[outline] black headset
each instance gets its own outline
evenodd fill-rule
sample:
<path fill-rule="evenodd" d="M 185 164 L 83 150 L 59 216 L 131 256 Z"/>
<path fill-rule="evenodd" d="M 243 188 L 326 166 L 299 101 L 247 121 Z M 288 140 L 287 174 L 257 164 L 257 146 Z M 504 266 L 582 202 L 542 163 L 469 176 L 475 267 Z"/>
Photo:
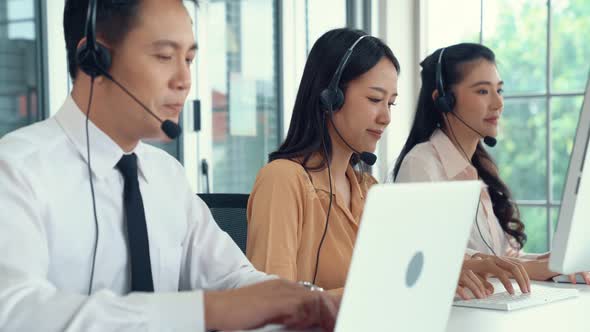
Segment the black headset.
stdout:
<path fill-rule="evenodd" d="M 496 143 L 496 139 L 488 136 L 484 136 L 466 123 L 462 118 L 452 112 L 456 103 L 456 99 L 452 91 L 445 92 L 442 71 L 442 60 L 443 54 L 446 48 L 442 48 L 439 54 L 436 69 L 436 91 L 438 92 L 438 96 L 434 99 L 435 106 L 444 116 L 447 114 L 452 114 L 457 117 L 460 121 L 473 131 L 484 138 L 484 143 L 489 146 L 493 147 Z M 481 194 L 480 194 L 474 222 L 475 222 L 480 237 L 486 246 L 496 257 L 497 255 L 493 248 L 488 244 L 481 231 L 478 220 L 478 215 L 481 202 Z M 462 146 L 459 144 L 460 149 L 469 164 L 472 165 L 472 163 L 465 152 Z M 449 121 L 448 124 L 451 134 L 454 138 L 456 142 L 457 140 L 451 125 Z"/>
<path fill-rule="evenodd" d="M 369 37 L 369 35 L 362 35 L 349 47 L 347 51 L 342 58 L 338 66 L 333 75 L 327 88 L 321 91 L 320 96 L 320 103 L 324 111 L 337 112 L 342 106 L 344 102 L 344 93 L 339 87 L 340 80 L 343 72 L 354 49 L 359 42 L 366 37 Z"/>
<path fill-rule="evenodd" d="M 97 4 L 97 0 L 89 0 L 87 16 L 85 27 L 86 41 L 77 49 L 76 58 L 78 64 L 81 70 L 89 76 L 94 78 L 101 75 L 109 76 L 108 71 L 111 65 L 112 59 L 110 52 L 107 48 L 96 40 L 96 26 Z"/>
<path fill-rule="evenodd" d="M 362 35 L 350 46 L 342 58 L 330 81 L 329 86 L 320 92 L 320 105 L 322 110 L 329 118 L 336 133 L 347 146 L 358 155 L 361 160 L 371 166 L 374 164 L 377 158 L 374 154 L 367 152 L 360 152 L 353 148 L 343 137 L 339 132 L 333 121 L 333 114 L 342 108 L 344 101 L 344 93 L 339 87 L 340 80 L 344 69 L 355 47 L 360 41 L 366 37 L 370 37 L 370 35 Z M 327 166 L 329 182 L 329 202 L 326 217 L 325 225 L 319 245 L 316 254 L 316 262 L 313 275 L 312 284 L 315 284 L 318 271 L 321 250 L 328 230 L 330 213 L 332 208 L 333 198 L 333 190 L 330 160 L 327 160 L 328 166 Z M 322 145 L 325 156 L 329 159 L 324 136 L 322 134 Z"/>
<path fill-rule="evenodd" d="M 97 215 L 96 200 L 92 175 L 89 129 L 89 117 L 93 95 L 94 81 L 97 76 L 104 75 L 110 78 L 108 73 L 111 63 L 111 59 L 110 52 L 102 45 L 96 42 L 96 22 L 97 0 L 89 0 L 87 15 L 85 26 L 86 41 L 77 49 L 76 56 L 77 63 L 81 70 L 91 77 L 89 98 L 86 113 L 85 127 L 86 139 L 87 167 L 89 179 L 95 228 L 95 235 L 90 277 L 87 294 L 91 296 L 93 284 L 97 252 L 97 248 L 99 239 L 99 225 Z"/>
<path fill-rule="evenodd" d="M 451 113 L 455 105 L 456 101 L 454 94 L 450 91 L 447 93 L 444 86 L 442 70 L 442 62 L 443 54 L 446 48 L 442 48 L 439 54 L 437 63 L 436 68 L 436 88 L 438 95 L 434 101 L 436 108 L 445 114 Z"/>
<path fill-rule="evenodd" d="M 341 109 L 344 103 L 344 92 L 340 89 L 339 85 L 341 78 L 343 72 L 356 45 L 363 39 L 367 37 L 372 37 L 369 35 L 362 35 L 350 46 L 342 58 L 329 83 L 328 87 L 322 90 L 319 97 L 320 105 L 321 110 L 328 116 L 336 133 L 340 138 L 353 152 L 357 154 L 362 161 L 371 166 L 375 164 L 377 157 L 375 154 L 363 151 L 359 151 L 352 147 L 342 136 L 333 121 L 333 114 Z"/>

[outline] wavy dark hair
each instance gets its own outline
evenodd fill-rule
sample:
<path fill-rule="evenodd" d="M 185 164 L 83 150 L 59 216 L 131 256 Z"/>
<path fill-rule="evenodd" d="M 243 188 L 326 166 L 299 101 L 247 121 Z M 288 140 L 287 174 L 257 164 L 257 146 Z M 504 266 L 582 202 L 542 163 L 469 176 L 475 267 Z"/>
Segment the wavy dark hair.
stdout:
<path fill-rule="evenodd" d="M 326 168 L 332 152 L 332 144 L 327 128 L 327 122 L 320 104 L 320 94 L 323 89 L 327 88 L 337 67 L 349 47 L 360 37 L 368 34 L 362 31 L 345 28 L 329 30 L 317 40 L 311 50 L 306 63 L 297 95 L 287 136 L 278 150 L 269 154 L 269 162 L 278 159 L 296 160 L 302 158 L 302 167 L 311 170 L 320 170 Z M 345 94 L 348 83 L 370 70 L 383 58 L 390 60 L 399 74 L 400 68 L 399 62 L 389 47 L 379 39 L 375 37 L 369 37 L 362 40 L 356 45 L 342 74 L 339 87 Z M 321 153 L 323 158 L 319 165 L 309 167 L 308 163 L 312 155 L 317 152 Z M 350 161 L 353 166 L 357 165 L 361 160 L 354 153 Z M 323 151 L 322 139 L 326 143 L 327 156 Z"/>
<path fill-rule="evenodd" d="M 499 176 L 499 170 L 495 162 L 480 142 L 477 146 L 471 161 L 481 178 L 488 186 L 493 206 L 493 210 L 504 232 L 512 236 L 521 249 L 526 242 L 527 237 L 524 231 L 525 227 L 520 218 L 520 214 L 517 206 L 512 199 L 512 195 L 508 187 Z M 405 156 L 418 144 L 428 141 L 435 130 L 446 125 L 441 112 L 436 109 L 431 93 L 436 90 L 436 67 L 441 48 L 424 59 L 420 64 L 422 68 L 421 74 L 422 84 L 419 95 L 415 117 L 409 136 L 396 162 L 393 172 L 393 178 L 396 178 Z M 480 44 L 468 43 L 462 43 L 445 48 L 442 64 L 442 74 L 446 90 L 450 91 L 452 87 L 462 81 L 470 68 L 475 62 L 483 60 L 495 64 L 495 56 L 492 50 Z"/>

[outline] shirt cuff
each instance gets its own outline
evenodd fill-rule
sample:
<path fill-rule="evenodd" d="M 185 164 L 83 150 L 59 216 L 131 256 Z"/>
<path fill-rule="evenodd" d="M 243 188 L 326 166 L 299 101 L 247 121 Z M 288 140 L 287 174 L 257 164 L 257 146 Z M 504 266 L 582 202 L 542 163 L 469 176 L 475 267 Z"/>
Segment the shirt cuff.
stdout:
<path fill-rule="evenodd" d="M 184 291 L 173 293 L 156 293 L 150 299 L 151 303 L 148 314 L 153 318 L 153 324 L 149 331 L 205 331 L 204 302 L 202 291 Z"/>
<path fill-rule="evenodd" d="M 473 255 L 480 253 L 482 252 L 473 249 L 467 248 L 466 249 L 465 254 L 469 256 L 470 258 L 474 256 Z"/>
<path fill-rule="evenodd" d="M 539 253 L 534 254 L 532 253 L 527 253 L 521 250 L 519 253 L 518 257 L 523 259 L 532 260 L 536 260 L 542 257 L 543 258 L 547 258 L 550 253 L 551 252 Z"/>

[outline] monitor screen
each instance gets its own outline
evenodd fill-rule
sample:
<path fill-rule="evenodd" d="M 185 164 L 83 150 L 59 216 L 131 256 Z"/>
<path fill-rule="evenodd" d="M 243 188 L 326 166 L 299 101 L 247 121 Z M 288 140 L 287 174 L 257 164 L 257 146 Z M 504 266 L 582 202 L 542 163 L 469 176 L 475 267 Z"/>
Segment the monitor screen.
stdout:
<path fill-rule="evenodd" d="M 553 243 L 549 266 L 552 271 L 567 274 L 586 271 L 590 271 L 590 174 L 588 170 L 590 162 L 590 154 L 588 145 L 590 137 L 590 76 L 586 88 L 584 99 L 576 132 L 574 145 L 570 159 L 556 231 Z M 586 176 L 582 176 L 586 165 Z"/>

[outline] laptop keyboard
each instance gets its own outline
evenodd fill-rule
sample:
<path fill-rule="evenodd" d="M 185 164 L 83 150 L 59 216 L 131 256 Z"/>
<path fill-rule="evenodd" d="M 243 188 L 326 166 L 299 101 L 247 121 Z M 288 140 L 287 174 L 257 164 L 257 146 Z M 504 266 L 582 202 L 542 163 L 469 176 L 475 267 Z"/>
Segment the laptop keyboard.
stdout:
<path fill-rule="evenodd" d="M 511 295 L 507 292 L 496 293 L 484 299 L 460 300 L 455 300 L 453 306 L 478 308 L 498 310 L 508 311 L 541 305 L 570 298 L 574 298 L 578 296 L 578 291 L 574 289 L 539 288 L 535 288 L 532 293 L 516 293 L 515 295 Z"/>

